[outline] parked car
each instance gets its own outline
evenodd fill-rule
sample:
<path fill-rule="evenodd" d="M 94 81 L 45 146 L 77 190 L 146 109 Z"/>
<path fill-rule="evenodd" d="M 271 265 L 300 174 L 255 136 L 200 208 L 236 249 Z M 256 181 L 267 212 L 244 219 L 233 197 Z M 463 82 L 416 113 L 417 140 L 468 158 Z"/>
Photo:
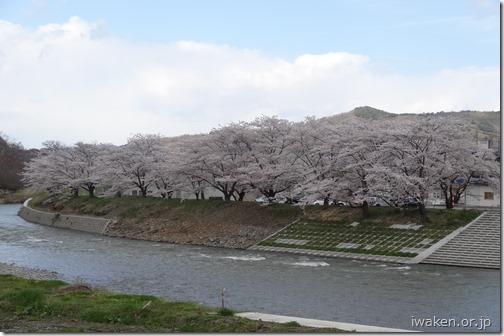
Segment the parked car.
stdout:
<path fill-rule="evenodd" d="M 329 205 L 342 206 L 349 206 L 349 203 L 345 201 L 333 200 L 329 202 Z M 324 205 L 324 200 L 319 199 L 314 201 L 310 204 L 317 205 Z"/>
<path fill-rule="evenodd" d="M 368 198 L 368 202 L 370 206 L 380 207 L 381 206 L 390 206 L 390 203 L 386 201 L 381 197 L 375 196 L 371 196 Z"/>
<path fill-rule="evenodd" d="M 281 196 L 277 196 L 271 201 L 274 203 L 278 203 L 283 204 L 288 202 L 288 199 L 285 197 Z"/>
<path fill-rule="evenodd" d="M 418 207 L 418 201 L 417 199 L 412 197 L 407 197 L 401 205 L 401 207 L 407 207 L 414 208 Z"/>
<path fill-rule="evenodd" d="M 287 202 L 287 198 L 279 195 L 278 195 L 273 198 L 269 198 L 265 196 L 261 196 L 255 199 L 256 202 L 265 203 L 278 203 L 282 204 Z"/>
<path fill-rule="evenodd" d="M 398 206 L 404 208 L 414 208 L 418 207 L 418 201 L 416 198 L 412 197 L 406 197 L 406 198 L 399 200 L 394 200 L 392 201 L 393 203 L 396 207 Z"/>
<path fill-rule="evenodd" d="M 353 206 L 362 206 L 363 204 L 363 200 L 359 197 L 355 197 L 355 196 L 350 200 L 349 204 Z"/>

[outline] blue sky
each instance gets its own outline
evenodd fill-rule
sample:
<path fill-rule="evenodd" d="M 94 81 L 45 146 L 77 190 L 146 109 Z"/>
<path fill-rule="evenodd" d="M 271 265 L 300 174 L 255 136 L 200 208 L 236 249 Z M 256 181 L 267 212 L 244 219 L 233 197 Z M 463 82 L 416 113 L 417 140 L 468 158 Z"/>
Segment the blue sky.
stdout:
<path fill-rule="evenodd" d="M 69 143 L 80 141 L 120 142 L 133 133 L 161 133 L 167 136 L 208 131 L 219 124 L 240 120 L 250 120 L 262 114 L 275 114 L 290 120 L 299 120 L 308 115 L 324 116 L 348 111 L 357 106 L 369 105 L 395 113 L 469 109 L 494 110 L 499 109 L 500 3 L 495 0 L 201 0 L 148 0 L 144 1 L 112 0 L 0 0 L 0 57 L 0 68 L 8 78 L 12 77 L 17 85 L 6 85 L 2 99 L 18 98 L 0 108 L 0 118 L 11 118 L 0 131 L 32 147 L 39 147 L 41 142 L 58 136 Z M 127 106 L 128 111 L 121 116 L 123 130 L 106 139 L 103 128 L 89 134 L 77 131 L 66 134 L 46 134 L 32 126 L 31 136 L 24 134 L 15 125 L 32 113 L 46 113 L 54 117 L 70 113 L 77 119 L 86 116 L 86 108 L 102 109 L 101 114 Z M 137 96 L 127 104 L 118 106 L 116 100 L 126 93 Z M 109 83 L 109 95 L 97 97 L 96 86 Z M 58 121 L 58 129 L 78 127 L 76 121 Z M 138 122 L 138 115 L 148 115 L 146 122 Z M 90 97 L 101 101 L 89 106 Z M 61 102 L 54 104 L 55 97 L 61 97 Z M 198 103 L 187 103 L 199 96 Z M 297 96 L 293 103 L 289 96 Z M 206 106 L 209 111 L 200 114 Z M 62 67 L 71 71 L 60 72 Z"/>
<path fill-rule="evenodd" d="M 301 54 L 340 51 L 367 55 L 375 61 L 403 72 L 428 71 L 450 67 L 469 66 L 494 66 L 499 64 L 499 0 L 442 0 L 438 1 L 402 0 L 151 0 L 139 1 L 117 0 L 56 0 L 50 1 L 2 0 L 0 6 L 2 19 L 33 28 L 49 23 L 65 22 L 70 16 L 78 16 L 87 21 L 103 21 L 106 33 L 113 36 L 140 41 L 164 43 L 185 40 L 228 45 L 239 48 L 256 49 L 267 55 L 291 59 Z"/>

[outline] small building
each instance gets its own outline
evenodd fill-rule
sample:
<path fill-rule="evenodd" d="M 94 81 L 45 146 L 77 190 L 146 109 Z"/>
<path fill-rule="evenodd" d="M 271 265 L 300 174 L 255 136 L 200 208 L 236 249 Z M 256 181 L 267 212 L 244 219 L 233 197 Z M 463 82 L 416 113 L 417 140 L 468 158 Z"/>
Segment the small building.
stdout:
<path fill-rule="evenodd" d="M 486 185 L 477 183 L 473 183 L 468 186 L 461 198 L 459 203 L 468 206 L 498 207 L 500 207 L 500 194 L 494 191 L 493 189 Z"/>
<path fill-rule="evenodd" d="M 476 181 L 469 184 L 464 192 L 461 196 L 457 205 L 470 207 L 472 206 L 483 207 L 500 207 L 500 194 L 496 192 L 489 186 L 483 183 L 481 183 L 476 178 Z M 445 197 L 443 191 L 440 191 L 431 192 L 427 201 L 427 205 L 440 206 L 445 206 Z"/>

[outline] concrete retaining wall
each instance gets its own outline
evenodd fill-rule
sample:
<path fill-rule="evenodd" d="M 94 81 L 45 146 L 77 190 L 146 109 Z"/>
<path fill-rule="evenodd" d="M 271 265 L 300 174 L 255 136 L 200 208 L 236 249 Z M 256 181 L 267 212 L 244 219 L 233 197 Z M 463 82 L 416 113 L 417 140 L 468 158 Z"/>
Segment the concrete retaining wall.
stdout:
<path fill-rule="evenodd" d="M 103 234 L 106 228 L 109 223 L 108 219 L 88 217 L 69 215 L 64 215 L 56 213 L 45 212 L 29 208 L 28 205 L 29 200 L 28 199 L 20 210 L 19 209 L 18 215 L 27 221 L 38 224 L 46 225 L 54 227 L 77 230 L 86 232 Z"/>

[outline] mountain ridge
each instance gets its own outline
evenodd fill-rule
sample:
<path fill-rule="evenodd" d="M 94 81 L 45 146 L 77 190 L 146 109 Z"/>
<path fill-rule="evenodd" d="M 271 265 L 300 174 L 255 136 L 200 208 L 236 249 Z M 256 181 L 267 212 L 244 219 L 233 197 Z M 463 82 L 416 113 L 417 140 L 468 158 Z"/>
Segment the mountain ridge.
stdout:
<path fill-rule="evenodd" d="M 418 113 L 402 113 L 398 114 L 389 112 L 368 106 L 359 106 L 350 111 L 321 118 L 333 122 L 346 122 L 351 121 L 358 122 L 361 120 L 370 120 L 393 119 L 399 118 L 404 119 L 412 119 L 423 118 L 428 116 L 439 117 L 444 117 L 470 124 L 473 133 L 474 139 L 478 141 L 485 140 L 490 140 L 490 148 L 500 151 L 500 144 L 501 138 L 500 133 L 501 115 L 501 111 L 479 111 L 467 110 L 444 112 L 446 111 Z"/>

